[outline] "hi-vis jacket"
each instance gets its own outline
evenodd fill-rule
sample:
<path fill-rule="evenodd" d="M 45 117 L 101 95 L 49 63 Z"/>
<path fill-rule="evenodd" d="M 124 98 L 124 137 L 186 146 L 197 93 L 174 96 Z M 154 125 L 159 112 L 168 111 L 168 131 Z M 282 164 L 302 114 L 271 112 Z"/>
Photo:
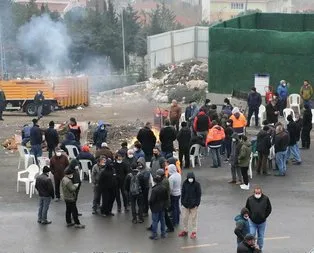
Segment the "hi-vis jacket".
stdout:
<path fill-rule="evenodd" d="M 222 141 L 223 141 L 225 137 L 225 133 L 223 128 L 217 124 L 210 129 L 209 130 L 206 140 L 206 145 L 209 145 L 210 148 L 217 148 L 221 147 Z"/>

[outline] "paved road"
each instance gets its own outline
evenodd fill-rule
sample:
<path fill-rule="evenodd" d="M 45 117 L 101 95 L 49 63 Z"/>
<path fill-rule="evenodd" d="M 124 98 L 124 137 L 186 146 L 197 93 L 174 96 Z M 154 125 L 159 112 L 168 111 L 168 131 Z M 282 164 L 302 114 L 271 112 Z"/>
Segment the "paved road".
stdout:
<path fill-rule="evenodd" d="M 226 163 L 223 168 L 215 169 L 210 169 L 210 161 L 205 160 L 203 168 L 194 169 L 197 178 L 201 183 L 203 190 L 203 195 L 199 215 L 199 227 L 198 236 L 196 240 L 178 238 L 176 233 L 169 234 L 169 238 L 156 241 L 150 241 L 145 227 L 151 223 L 148 219 L 144 224 L 132 225 L 131 220 L 131 215 L 122 213 L 110 219 L 91 215 L 91 208 L 92 189 L 90 184 L 84 182 L 79 198 L 79 209 L 83 214 L 81 222 L 86 225 L 86 230 L 76 230 L 72 228 L 66 228 L 64 217 L 65 206 L 63 202 L 57 203 L 53 202 L 49 211 L 49 218 L 54 222 L 47 226 L 38 225 L 36 221 L 37 203 L 37 195 L 31 199 L 22 191 L 16 194 L 16 176 L 18 160 L 16 154 L 6 154 L 1 151 L 0 156 L 1 161 L 0 194 L 0 218 L 1 253 L 35 253 L 39 252 L 50 253 L 66 253 L 71 252 L 84 253 L 103 252 L 114 253 L 118 252 L 147 253 L 173 252 L 218 253 L 231 253 L 236 252 L 235 246 L 234 225 L 233 218 L 243 206 L 250 192 L 241 191 L 238 187 L 225 183 L 229 178 L 229 167 Z M 285 178 L 255 176 L 252 183 L 261 185 L 272 201 L 273 212 L 268 221 L 265 248 L 264 253 L 307 253 L 314 245 L 313 235 L 314 231 L 314 206 L 313 202 L 314 188 L 313 151 L 308 151 L 302 152 L 304 163 L 300 166 L 289 166 L 288 173 Z"/>

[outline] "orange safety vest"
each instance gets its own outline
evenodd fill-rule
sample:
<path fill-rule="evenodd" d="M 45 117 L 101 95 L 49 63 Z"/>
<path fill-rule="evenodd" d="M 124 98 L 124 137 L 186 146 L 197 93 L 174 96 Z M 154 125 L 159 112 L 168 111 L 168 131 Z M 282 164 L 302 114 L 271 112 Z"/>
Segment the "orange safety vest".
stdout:
<path fill-rule="evenodd" d="M 180 161 L 177 160 L 175 165 L 176 165 L 177 172 L 180 174 L 182 174 L 181 166 L 180 165 Z M 166 165 L 165 172 L 165 176 L 168 177 L 169 175 L 168 165 L 167 167 Z"/>
<path fill-rule="evenodd" d="M 208 145 L 208 143 L 216 141 L 220 141 L 224 139 L 225 137 L 225 133 L 223 127 L 219 126 L 220 125 L 216 125 L 209 129 L 206 140 L 206 145 Z"/>
<path fill-rule="evenodd" d="M 240 113 L 240 117 L 238 119 L 233 115 L 231 115 L 229 119 L 231 119 L 233 122 L 233 128 L 241 128 L 246 127 L 247 123 L 247 121 L 245 117 L 242 113 Z"/>

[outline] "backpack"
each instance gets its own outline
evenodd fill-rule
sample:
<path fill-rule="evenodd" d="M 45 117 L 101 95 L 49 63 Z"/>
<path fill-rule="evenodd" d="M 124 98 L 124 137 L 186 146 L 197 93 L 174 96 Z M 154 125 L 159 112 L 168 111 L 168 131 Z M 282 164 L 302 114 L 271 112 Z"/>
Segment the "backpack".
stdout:
<path fill-rule="evenodd" d="M 138 175 L 132 175 L 130 183 L 130 193 L 132 196 L 137 195 L 141 193 L 141 189 L 138 178 Z"/>

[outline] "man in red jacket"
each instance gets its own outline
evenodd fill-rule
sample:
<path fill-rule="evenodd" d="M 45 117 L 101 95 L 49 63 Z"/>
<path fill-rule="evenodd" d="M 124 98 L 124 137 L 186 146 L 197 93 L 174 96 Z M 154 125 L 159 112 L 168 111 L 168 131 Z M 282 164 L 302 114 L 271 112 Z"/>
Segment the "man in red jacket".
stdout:
<path fill-rule="evenodd" d="M 197 134 L 197 135 L 202 137 L 205 142 L 206 138 L 209 129 L 211 125 L 211 121 L 209 117 L 210 116 L 207 116 L 203 109 L 200 109 L 200 111 L 196 117 L 195 117 L 193 125 L 194 129 L 194 130 Z"/>

